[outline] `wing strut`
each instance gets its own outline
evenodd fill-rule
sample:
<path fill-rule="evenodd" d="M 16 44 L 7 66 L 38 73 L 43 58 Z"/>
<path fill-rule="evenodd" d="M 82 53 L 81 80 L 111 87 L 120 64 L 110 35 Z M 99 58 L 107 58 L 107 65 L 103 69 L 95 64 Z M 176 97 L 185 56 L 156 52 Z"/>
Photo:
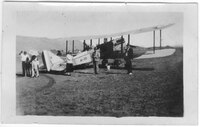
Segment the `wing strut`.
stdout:
<path fill-rule="evenodd" d="M 160 28 L 160 50 L 162 47 L 162 30 Z"/>
<path fill-rule="evenodd" d="M 100 45 L 100 38 L 98 38 L 98 45 Z"/>
<path fill-rule="evenodd" d="M 92 39 L 90 39 L 90 47 L 92 47 Z"/>
<path fill-rule="evenodd" d="M 72 42 L 72 52 L 74 55 L 74 39 Z"/>
<path fill-rule="evenodd" d="M 83 44 L 83 51 L 85 51 L 86 47 L 86 43 L 84 39 Z"/>
<path fill-rule="evenodd" d="M 128 34 L 128 45 L 130 45 L 130 34 Z"/>
<path fill-rule="evenodd" d="M 66 41 L 66 55 L 68 51 L 68 41 Z"/>
<path fill-rule="evenodd" d="M 123 41 L 121 44 L 121 53 L 123 53 Z M 123 36 L 120 37 L 123 39 Z"/>
<path fill-rule="evenodd" d="M 153 53 L 155 53 L 155 29 L 153 32 Z"/>

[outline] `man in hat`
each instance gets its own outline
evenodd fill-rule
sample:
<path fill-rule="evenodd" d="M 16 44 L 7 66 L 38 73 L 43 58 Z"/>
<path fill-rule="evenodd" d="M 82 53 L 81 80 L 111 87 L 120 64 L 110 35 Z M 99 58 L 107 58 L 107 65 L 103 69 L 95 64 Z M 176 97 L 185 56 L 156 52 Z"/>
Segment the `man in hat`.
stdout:
<path fill-rule="evenodd" d="M 132 65 L 133 53 L 133 49 L 129 46 L 131 45 L 127 45 L 127 48 L 125 53 L 125 57 L 126 65 L 127 73 L 130 75 L 132 75 Z"/>
<path fill-rule="evenodd" d="M 96 47 L 95 46 L 94 51 L 92 55 L 93 62 L 94 72 L 96 74 L 100 73 L 99 72 L 99 67 L 100 55 L 99 50 L 98 52 Z"/>

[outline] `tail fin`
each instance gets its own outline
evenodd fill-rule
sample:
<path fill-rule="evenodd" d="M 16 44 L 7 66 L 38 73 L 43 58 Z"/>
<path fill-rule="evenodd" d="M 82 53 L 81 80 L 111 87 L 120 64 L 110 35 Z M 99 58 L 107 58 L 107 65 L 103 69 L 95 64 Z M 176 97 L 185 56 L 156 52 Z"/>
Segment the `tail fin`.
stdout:
<path fill-rule="evenodd" d="M 57 71 L 61 71 L 65 69 L 65 65 L 64 67 L 63 65 L 65 61 L 56 55 L 51 52 L 52 51 L 43 50 L 42 53 L 42 58 L 44 65 L 47 70 L 48 71 L 52 70 Z"/>

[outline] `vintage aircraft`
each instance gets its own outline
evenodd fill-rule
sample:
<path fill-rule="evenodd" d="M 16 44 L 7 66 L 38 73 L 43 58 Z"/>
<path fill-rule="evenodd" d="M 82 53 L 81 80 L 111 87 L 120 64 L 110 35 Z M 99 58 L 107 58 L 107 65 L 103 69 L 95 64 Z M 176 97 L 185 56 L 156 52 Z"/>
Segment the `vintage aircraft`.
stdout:
<path fill-rule="evenodd" d="M 160 50 L 162 47 L 161 37 L 162 35 L 162 30 L 171 26 L 175 24 L 167 24 L 169 25 L 165 25 L 150 27 L 140 29 L 124 32 L 111 34 L 109 35 L 98 35 L 90 36 L 74 37 L 66 38 L 66 54 L 68 51 L 68 41 L 72 41 L 72 51 L 74 54 L 74 40 L 83 40 L 83 51 L 73 56 L 73 66 L 78 66 L 91 63 L 92 61 L 91 55 L 93 51 L 92 42 L 93 39 L 98 39 L 98 45 L 94 46 L 100 51 L 100 55 L 102 60 L 102 65 L 106 60 L 110 59 L 114 59 L 114 64 L 115 62 L 117 66 L 120 62 L 118 61 L 124 57 L 125 47 L 125 42 L 124 35 L 128 35 L 128 41 L 126 45 L 129 45 L 133 48 L 134 53 L 133 51 L 134 58 L 139 59 L 151 58 L 165 55 L 166 54 L 170 55 L 174 53 L 176 49 L 172 49 L 171 48 L 170 53 L 166 53 L 165 49 L 163 49 L 158 52 L 156 52 L 155 45 L 155 32 L 159 30 L 160 36 Z M 44 65 L 47 71 L 61 71 L 65 70 L 66 66 L 66 61 L 60 57 L 54 54 L 50 51 L 44 50 L 42 53 L 42 57 Z M 153 32 L 153 54 L 152 52 L 150 57 L 149 52 L 144 48 L 136 46 L 130 45 L 130 33 L 131 34 L 137 34 L 144 33 L 147 32 Z M 86 40 L 90 40 L 90 45 L 86 45 Z M 104 39 L 104 43 L 100 44 L 100 39 Z M 120 37 L 116 39 L 112 39 L 112 37 Z M 110 38 L 110 41 L 107 41 L 107 38 Z M 159 54 L 161 55 L 156 55 Z"/>

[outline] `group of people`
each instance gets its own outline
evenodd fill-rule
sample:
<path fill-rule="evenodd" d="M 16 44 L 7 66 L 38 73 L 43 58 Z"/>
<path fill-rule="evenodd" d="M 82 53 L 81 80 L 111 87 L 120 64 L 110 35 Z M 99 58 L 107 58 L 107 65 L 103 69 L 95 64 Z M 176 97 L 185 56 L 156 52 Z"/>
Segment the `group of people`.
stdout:
<path fill-rule="evenodd" d="M 125 67 L 127 70 L 127 74 L 132 75 L 132 65 L 133 53 L 133 49 L 129 47 L 131 46 L 129 45 L 127 45 L 124 58 L 125 62 L 126 62 Z M 100 55 L 99 50 L 98 52 L 96 47 L 95 46 L 94 51 L 92 55 L 93 63 L 94 73 L 97 74 L 99 73 L 99 67 Z M 108 71 L 110 69 L 108 64 L 107 67 Z"/>
<path fill-rule="evenodd" d="M 35 55 L 30 56 L 26 51 L 22 51 L 18 54 L 21 56 L 22 68 L 22 75 L 26 77 L 33 77 L 31 78 L 35 77 L 39 77 L 39 62 L 37 56 Z"/>
<path fill-rule="evenodd" d="M 39 63 L 38 59 L 36 55 L 32 55 L 31 58 L 26 51 L 21 51 L 19 55 L 21 56 L 22 66 L 22 75 L 24 76 L 35 77 L 39 77 Z M 132 75 L 132 65 L 133 53 L 133 49 L 128 45 L 126 49 L 125 56 L 124 58 L 126 63 L 125 66 L 129 75 Z M 92 56 L 94 72 L 96 74 L 100 73 L 99 72 L 99 68 L 100 56 L 100 52 L 96 50 L 98 49 L 95 46 Z M 73 57 L 69 52 L 66 56 L 66 61 L 67 61 L 65 73 L 66 73 L 66 75 L 70 76 L 73 71 L 73 60 L 72 62 Z M 111 68 L 107 68 L 108 70 Z"/>

